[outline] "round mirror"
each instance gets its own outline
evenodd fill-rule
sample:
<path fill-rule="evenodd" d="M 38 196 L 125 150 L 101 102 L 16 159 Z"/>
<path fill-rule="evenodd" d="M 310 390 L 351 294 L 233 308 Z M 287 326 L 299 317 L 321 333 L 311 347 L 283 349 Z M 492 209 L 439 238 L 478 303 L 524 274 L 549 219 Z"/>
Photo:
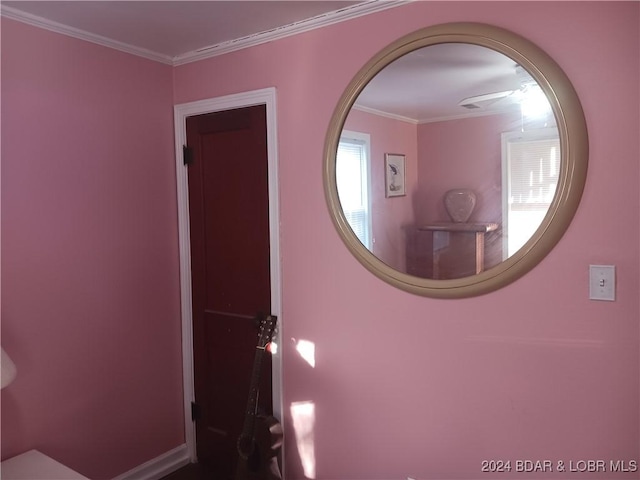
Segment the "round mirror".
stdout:
<path fill-rule="evenodd" d="M 324 176 L 326 197 L 335 226 L 348 248 L 364 266 L 387 282 L 413 293 L 440 298 L 457 298 L 482 294 L 507 285 L 531 269 L 555 246 L 567 228 L 577 208 L 585 182 L 588 159 L 588 138 L 581 104 L 569 80 L 556 63 L 533 43 L 511 32 L 484 24 L 456 23 L 430 27 L 405 36 L 381 51 L 358 72 L 343 94 L 334 113 L 325 142 Z"/>

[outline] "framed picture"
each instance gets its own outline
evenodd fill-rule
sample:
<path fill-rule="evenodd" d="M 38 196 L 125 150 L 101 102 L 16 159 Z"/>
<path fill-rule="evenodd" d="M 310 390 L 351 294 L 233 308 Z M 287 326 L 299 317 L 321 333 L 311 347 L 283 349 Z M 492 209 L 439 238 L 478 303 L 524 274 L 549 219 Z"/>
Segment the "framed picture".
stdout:
<path fill-rule="evenodd" d="M 385 156 L 385 184 L 386 182 L 385 194 L 386 198 L 406 195 L 405 182 L 405 155 L 387 153 Z"/>

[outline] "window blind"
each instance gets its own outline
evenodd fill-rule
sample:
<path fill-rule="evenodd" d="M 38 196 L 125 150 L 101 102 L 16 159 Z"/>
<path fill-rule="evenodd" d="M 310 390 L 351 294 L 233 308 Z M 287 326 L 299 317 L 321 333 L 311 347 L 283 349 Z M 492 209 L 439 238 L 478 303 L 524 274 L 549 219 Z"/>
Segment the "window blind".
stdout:
<path fill-rule="evenodd" d="M 525 135 L 508 141 L 506 146 L 508 166 L 507 176 L 508 186 L 507 199 L 508 255 L 511 255 L 521 248 L 538 228 L 543 220 L 554 197 L 558 182 L 560 162 L 560 149 L 558 136 L 551 138 L 530 139 Z"/>
<path fill-rule="evenodd" d="M 369 247 L 368 231 L 369 233 L 367 178 L 367 167 L 365 142 L 353 139 L 341 139 L 338 148 L 336 162 L 336 179 L 339 199 L 347 221 L 358 238 L 365 246 Z"/>

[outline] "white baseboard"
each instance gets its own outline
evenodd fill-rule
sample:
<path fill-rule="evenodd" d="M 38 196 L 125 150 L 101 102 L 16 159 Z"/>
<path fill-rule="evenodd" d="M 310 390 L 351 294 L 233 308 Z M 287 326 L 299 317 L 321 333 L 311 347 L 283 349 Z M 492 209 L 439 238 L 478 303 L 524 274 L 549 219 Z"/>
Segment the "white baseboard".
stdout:
<path fill-rule="evenodd" d="M 112 480 L 158 480 L 165 476 L 190 463 L 190 458 L 186 444 L 183 444 L 122 474 Z"/>

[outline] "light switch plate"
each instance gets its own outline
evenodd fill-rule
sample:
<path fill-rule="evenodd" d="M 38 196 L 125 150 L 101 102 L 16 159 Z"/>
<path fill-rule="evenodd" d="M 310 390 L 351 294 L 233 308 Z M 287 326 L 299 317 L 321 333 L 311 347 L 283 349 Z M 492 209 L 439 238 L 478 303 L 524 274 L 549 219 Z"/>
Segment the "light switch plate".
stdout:
<path fill-rule="evenodd" d="M 594 300 L 615 301 L 615 266 L 611 265 L 590 265 L 589 286 L 589 299 Z"/>

